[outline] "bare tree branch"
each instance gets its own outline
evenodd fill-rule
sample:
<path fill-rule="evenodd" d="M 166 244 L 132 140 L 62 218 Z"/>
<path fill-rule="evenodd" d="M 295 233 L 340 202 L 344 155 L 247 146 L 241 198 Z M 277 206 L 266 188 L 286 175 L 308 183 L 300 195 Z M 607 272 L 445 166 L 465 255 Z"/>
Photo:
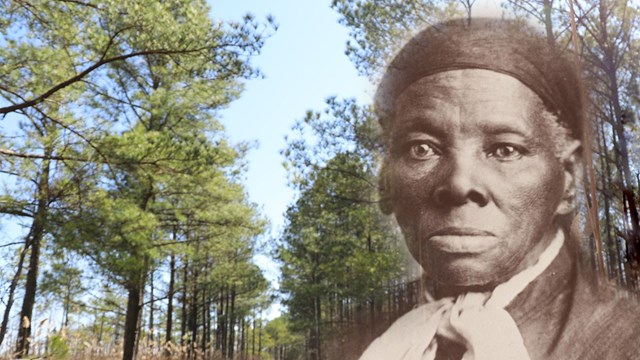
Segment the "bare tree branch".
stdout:
<path fill-rule="evenodd" d="M 206 48 L 195 48 L 191 49 L 182 49 L 176 50 L 162 49 L 158 49 L 139 51 L 117 56 L 107 58 L 103 55 L 100 60 L 95 63 L 76 75 L 54 86 L 42 94 L 24 102 L 4 107 L 0 107 L 0 114 L 6 114 L 34 106 L 44 101 L 51 96 L 61 90 L 81 80 L 95 70 L 105 65 L 113 62 L 122 61 L 131 58 L 146 55 L 164 55 L 192 53 L 204 50 Z"/>

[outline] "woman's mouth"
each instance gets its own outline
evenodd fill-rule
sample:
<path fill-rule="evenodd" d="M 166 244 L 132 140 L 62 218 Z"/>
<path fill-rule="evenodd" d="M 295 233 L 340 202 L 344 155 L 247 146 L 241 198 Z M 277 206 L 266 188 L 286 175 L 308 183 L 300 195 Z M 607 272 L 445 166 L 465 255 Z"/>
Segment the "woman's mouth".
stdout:
<path fill-rule="evenodd" d="M 475 228 L 459 227 L 446 227 L 433 232 L 428 235 L 427 240 L 428 245 L 436 250 L 448 253 L 457 254 L 475 254 L 484 252 L 496 246 L 499 242 L 499 238 L 489 231 Z"/>

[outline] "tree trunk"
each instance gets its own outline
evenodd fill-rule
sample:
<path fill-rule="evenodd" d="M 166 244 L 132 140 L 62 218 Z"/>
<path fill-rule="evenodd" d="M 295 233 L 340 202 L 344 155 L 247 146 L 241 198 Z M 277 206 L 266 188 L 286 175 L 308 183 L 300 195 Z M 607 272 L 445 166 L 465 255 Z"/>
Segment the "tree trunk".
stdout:
<path fill-rule="evenodd" d="M 149 319 L 148 330 L 147 343 L 147 347 L 152 347 L 153 345 L 155 329 L 154 328 L 154 291 L 153 270 L 151 270 L 149 280 L 150 285 L 149 308 Z"/>
<path fill-rule="evenodd" d="M 313 304 L 314 322 L 311 331 L 311 339 L 310 358 L 312 360 L 322 360 L 321 345 L 321 300 L 319 296 L 315 296 Z"/>
<path fill-rule="evenodd" d="M 258 355 L 259 359 L 261 359 L 262 341 L 262 319 L 260 319 L 259 323 L 258 342 Z M 260 312 L 260 316 L 262 315 Z"/>
<path fill-rule="evenodd" d="M 0 326 L 0 345 L 1 345 L 5 337 L 8 326 L 9 319 L 12 306 L 14 301 L 15 293 L 20 277 L 21 276 L 25 258 L 30 244 L 31 233 L 29 233 L 25 239 L 25 244 L 20 254 L 15 274 L 10 284 L 8 297 L 1 325 Z"/>
<path fill-rule="evenodd" d="M 229 297 L 230 299 L 229 290 L 229 285 L 225 286 L 224 301 L 224 308 L 222 318 L 222 332 L 221 336 L 222 346 L 222 353 L 226 356 L 228 352 L 227 343 L 228 327 L 229 305 Z"/>
<path fill-rule="evenodd" d="M 602 64 L 601 68 L 607 76 L 609 89 L 609 100 L 613 109 L 612 119 L 613 121 L 613 127 L 618 139 L 619 151 L 621 159 L 622 173 L 624 181 L 623 194 L 629 199 L 629 205 L 634 207 L 630 208 L 631 226 L 632 233 L 630 239 L 633 246 L 638 247 L 640 243 L 640 225 L 638 222 L 633 189 L 634 186 L 631 172 L 628 146 L 625 134 L 624 119 L 625 115 L 620 102 L 620 94 L 618 80 L 618 66 L 617 58 L 619 54 L 615 47 L 615 39 L 611 40 L 609 37 L 608 27 L 610 22 L 608 18 L 609 14 L 609 10 L 606 2 L 602 0 L 599 4 L 599 18 L 600 22 L 599 27 L 601 37 L 599 42 L 602 48 L 603 58 L 600 63 Z M 636 260 L 640 263 L 640 254 L 636 253 Z"/>
<path fill-rule="evenodd" d="M 201 345 L 202 351 L 206 354 L 207 349 L 208 345 L 208 330 L 209 316 L 207 296 L 208 291 L 204 289 L 201 291 L 202 295 L 202 324 Z"/>
<path fill-rule="evenodd" d="M 120 323 L 121 312 L 118 310 L 114 319 L 113 328 L 114 326 L 114 341 L 113 339 L 114 344 L 118 344 L 120 339 L 121 331 L 120 333 L 121 328 Z"/>
<path fill-rule="evenodd" d="M 555 44 L 555 38 L 553 32 L 552 14 L 552 10 L 553 0 L 543 0 L 545 24 L 546 35 L 548 44 L 553 47 Z"/>
<path fill-rule="evenodd" d="M 140 280 L 138 284 L 129 286 L 128 290 L 127 307 L 125 318 L 125 324 L 123 346 L 123 360 L 134 360 L 136 357 L 136 345 L 139 338 L 139 323 L 144 295 L 144 281 L 146 272 L 142 271 L 139 277 Z"/>
<path fill-rule="evenodd" d="M 69 324 L 69 317 L 71 305 L 71 285 L 69 282 L 66 286 L 63 304 L 63 326 L 64 328 L 68 328 Z"/>
<path fill-rule="evenodd" d="M 180 343 L 181 347 L 184 346 L 186 331 L 188 314 L 187 313 L 187 303 L 188 299 L 187 292 L 188 268 L 188 260 L 185 258 L 183 266 L 184 266 L 183 271 L 182 298 L 181 296 L 182 303 L 181 306 L 181 330 Z"/>
<path fill-rule="evenodd" d="M 37 289 L 37 285 L 39 258 L 41 245 L 44 235 L 44 231 L 48 215 L 49 197 L 49 182 L 50 160 L 44 160 L 42 164 L 43 168 L 38 181 L 38 194 L 37 207 L 32 225 L 31 231 L 32 237 L 30 243 L 31 250 L 25 286 L 25 291 L 22 308 L 20 314 L 20 320 L 16 352 L 16 358 L 26 357 L 29 353 L 29 348 L 31 332 L 31 327 L 33 311 Z M 45 155 L 51 155 L 51 150 L 47 149 Z"/>
<path fill-rule="evenodd" d="M 228 357 L 229 359 L 233 359 L 235 347 L 235 330 L 234 332 L 235 324 L 235 303 L 236 291 L 234 285 L 231 290 L 230 304 L 229 319 L 229 334 Z"/>
<path fill-rule="evenodd" d="M 102 312 L 100 316 L 100 324 L 97 335 L 97 342 L 100 347 L 102 344 L 103 332 L 104 330 L 105 314 L 106 316 L 105 312 Z"/>
<path fill-rule="evenodd" d="M 254 310 L 252 322 L 253 323 L 252 327 L 251 342 L 251 350 L 252 360 L 254 356 L 255 358 L 255 349 L 256 341 L 255 343 L 256 337 L 255 339 L 256 327 L 256 319 L 255 312 Z"/>
<path fill-rule="evenodd" d="M 167 296 L 168 300 L 167 309 L 166 336 L 165 334 L 165 348 L 164 353 L 166 357 L 171 357 L 171 351 L 169 345 L 172 341 L 173 302 L 174 291 L 175 281 L 175 254 L 171 252 L 170 263 L 170 272 L 169 287 Z M 174 240 L 176 236 L 174 229 Z"/>
<path fill-rule="evenodd" d="M 220 286 L 218 297 L 218 302 L 216 312 L 217 327 L 216 329 L 215 350 L 221 350 L 223 346 L 222 333 L 224 325 L 223 317 L 224 299 L 224 287 Z"/>
<path fill-rule="evenodd" d="M 191 280 L 193 284 L 192 294 L 190 303 L 189 312 L 189 330 L 191 334 L 190 338 L 189 347 L 189 354 L 195 356 L 195 350 L 198 346 L 197 339 L 197 331 L 198 301 L 199 293 L 198 285 L 197 283 L 199 274 L 194 265 L 194 273 Z"/>
<path fill-rule="evenodd" d="M 244 351 L 245 345 L 244 347 L 245 335 L 245 321 L 244 317 L 240 319 L 239 324 L 240 328 L 239 339 L 239 347 L 238 351 L 241 358 L 243 357 Z"/>
<path fill-rule="evenodd" d="M 610 211 L 610 199 L 606 190 L 610 188 L 610 185 L 608 175 L 608 167 L 606 141 L 604 134 L 604 130 L 602 122 L 600 122 L 601 127 L 598 127 L 597 136 L 598 149 L 601 156 L 599 156 L 601 169 L 604 173 L 600 179 L 602 184 L 601 187 L 601 194 L 602 194 L 605 218 L 604 225 L 604 229 L 607 246 L 607 249 L 614 244 L 614 240 L 612 237 Z M 618 266 L 618 253 L 614 252 L 608 251 L 609 257 L 609 276 L 614 277 L 618 280 L 620 280 L 620 276 L 617 272 Z"/>

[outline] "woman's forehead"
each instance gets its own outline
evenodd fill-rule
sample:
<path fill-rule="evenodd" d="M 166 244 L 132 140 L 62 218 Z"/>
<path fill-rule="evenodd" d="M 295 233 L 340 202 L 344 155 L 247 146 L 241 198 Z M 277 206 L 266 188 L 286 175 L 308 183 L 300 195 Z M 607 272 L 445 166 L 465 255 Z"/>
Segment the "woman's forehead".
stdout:
<path fill-rule="evenodd" d="M 407 87 L 404 91 L 400 93 L 396 102 L 409 94 L 413 96 L 427 96 L 446 99 L 452 96 L 463 96 L 469 93 L 475 93 L 480 96 L 485 94 L 489 97 L 496 93 L 502 93 L 514 98 L 521 98 L 528 101 L 534 101 L 542 104 L 540 97 L 532 90 L 518 79 L 506 74 L 490 70 L 469 68 L 471 69 L 459 69 L 446 71 L 433 74 L 419 78 Z"/>
<path fill-rule="evenodd" d="M 422 125 L 440 125 L 443 129 L 457 124 L 468 126 L 476 124 L 488 133 L 494 133 L 505 130 L 527 134 L 532 132 L 533 113 L 542 106 L 542 102 L 536 94 L 515 78 L 492 71 L 476 69 L 450 71 L 427 76 L 411 84 L 397 99 L 394 127 L 407 129 Z"/>

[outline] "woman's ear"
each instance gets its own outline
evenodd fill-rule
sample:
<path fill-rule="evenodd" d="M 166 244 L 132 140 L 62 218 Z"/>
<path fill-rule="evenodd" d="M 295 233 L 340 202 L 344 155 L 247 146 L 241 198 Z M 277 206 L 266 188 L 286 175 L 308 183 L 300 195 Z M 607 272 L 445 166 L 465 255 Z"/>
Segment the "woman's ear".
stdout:
<path fill-rule="evenodd" d="M 576 207 L 576 199 L 578 186 L 582 173 L 582 144 L 579 140 L 575 140 L 565 145 L 560 156 L 560 160 L 563 166 L 564 172 L 564 190 L 561 201 L 556 212 L 558 215 L 564 215 L 572 213 Z"/>

